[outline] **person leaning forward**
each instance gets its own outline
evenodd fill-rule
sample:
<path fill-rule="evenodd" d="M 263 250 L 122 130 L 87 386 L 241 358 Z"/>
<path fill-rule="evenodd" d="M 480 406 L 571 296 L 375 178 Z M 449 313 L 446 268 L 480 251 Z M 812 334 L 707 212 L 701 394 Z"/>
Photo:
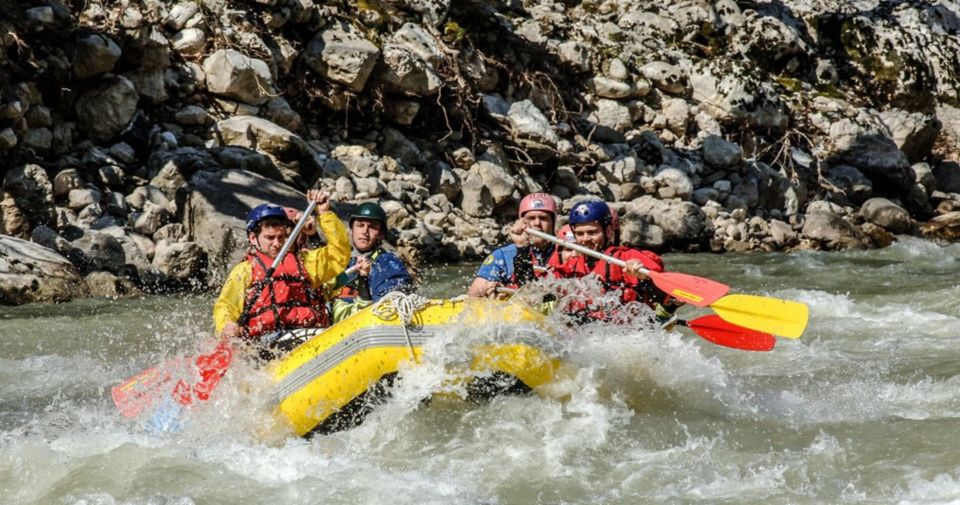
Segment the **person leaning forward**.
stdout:
<path fill-rule="evenodd" d="M 415 283 L 406 266 L 400 258 L 391 252 L 384 250 L 382 244 L 388 230 L 386 213 L 380 205 L 374 202 L 366 202 L 357 206 L 350 216 L 349 222 L 351 238 L 354 253 L 347 266 L 347 270 L 340 273 L 327 289 L 334 294 L 332 304 L 333 322 L 338 322 L 379 300 L 391 291 L 412 292 L 415 288 Z"/>
<path fill-rule="evenodd" d="M 314 249 L 302 249 L 285 255 L 271 278 L 266 278 L 266 274 L 294 227 L 283 207 L 271 204 L 262 204 L 254 208 L 247 216 L 246 230 L 250 246 L 246 258 L 232 269 L 212 310 L 216 331 L 221 338 L 239 337 L 259 343 L 260 337 L 274 332 L 298 328 L 327 327 L 330 323 L 322 293 L 322 285 L 343 270 L 350 258 L 350 242 L 342 222 L 330 209 L 330 202 L 327 195 L 319 190 L 313 189 L 307 192 L 307 200 L 316 202 L 317 223 L 327 240 L 327 245 Z"/>

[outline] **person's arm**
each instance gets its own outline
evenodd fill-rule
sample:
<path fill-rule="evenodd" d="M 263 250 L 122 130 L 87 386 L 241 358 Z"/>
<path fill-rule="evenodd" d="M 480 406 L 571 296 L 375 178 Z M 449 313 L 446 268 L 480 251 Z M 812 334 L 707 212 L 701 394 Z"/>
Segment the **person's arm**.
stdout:
<path fill-rule="evenodd" d="M 471 297 L 490 297 L 496 295 L 496 287 L 502 284 L 502 280 L 505 274 L 499 264 L 504 261 L 500 256 L 500 248 L 487 256 L 477 271 L 476 276 L 467 291 L 467 295 Z"/>
<path fill-rule="evenodd" d="M 213 316 L 216 333 L 222 337 L 234 336 L 240 332 L 238 321 L 242 313 L 245 300 L 245 292 L 250 283 L 252 276 L 252 271 L 248 261 L 243 261 L 234 267 L 229 274 L 213 307 Z"/>
<path fill-rule="evenodd" d="M 305 269 L 316 287 L 332 279 L 345 270 L 350 260 L 350 243 L 346 228 L 334 212 L 328 211 L 323 213 L 317 218 L 318 226 L 326 238 L 328 244 L 319 248 L 305 251 L 301 253 Z"/>

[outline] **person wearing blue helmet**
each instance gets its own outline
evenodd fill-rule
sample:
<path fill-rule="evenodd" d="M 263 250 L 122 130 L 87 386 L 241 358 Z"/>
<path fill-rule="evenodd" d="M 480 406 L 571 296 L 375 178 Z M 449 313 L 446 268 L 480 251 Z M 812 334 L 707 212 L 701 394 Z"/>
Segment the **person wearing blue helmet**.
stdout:
<path fill-rule="evenodd" d="M 394 291 L 409 293 L 415 289 L 415 282 L 403 261 L 395 254 L 383 248 L 383 242 L 388 230 L 387 223 L 387 214 L 377 202 L 364 202 L 356 207 L 350 215 L 349 222 L 351 238 L 354 253 L 348 264 L 347 269 L 339 274 L 328 290 L 335 293 L 332 302 L 333 323 L 336 323 L 378 301 L 388 293 Z"/>
<path fill-rule="evenodd" d="M 262 344 L 260 337 L 291 329 L 329 326 L 329 319 L 322 293 L 322 285 L 344 269 L 350 257 L 350 243 L 343 223 L 330 209 L 330 202 L 327 195 L 319 190 L 308 190 L 307 200 L 316 202 L 316 224 L 326 237 L 327 245 L 318 248 L 289 251 L 270 276 L 269 269 L 292 231 L 293 224 L 283 207 L 270 204 L 260 204 L 248 213 L 246 227 L 249 248 L 246 259 L 232 269 L 213 308 L 215 327 L 221 338 L 241 337 Z"/>
<path fill-rule="evenodd" d="M 660 317 L 667 315 L 675 308 L 673 303 L 642 273 L 644 269 L 657 272 L 665 270 L 660 256 L 650 251 L 616 245 L 614 223 L 610 207 L 604 202 L 596 200 L 579 202 L 571 209 L 569 221 L 576 243 L 625 262 L 626 268 L 584 255 L 575 255 L 562 264 L 558 261 L 550 265 L 559 278 L 577 278 L 592 274 L 599 276 L 605 290 L 619 290 L 622 303 L 641 302 L 656 310 Z M 590 309 L 585 304 L 580 309 L 590 313 Z"/>

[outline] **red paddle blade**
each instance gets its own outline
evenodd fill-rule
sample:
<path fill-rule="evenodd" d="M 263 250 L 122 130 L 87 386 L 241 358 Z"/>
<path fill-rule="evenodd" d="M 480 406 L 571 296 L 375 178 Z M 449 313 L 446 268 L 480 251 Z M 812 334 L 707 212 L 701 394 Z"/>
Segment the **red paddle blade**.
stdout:
<path fill-rule="evenodd" d="M 112 388 L 111 393 L 112 399 L 123 416 L 130 418 L 136 417 L 165 395 L 170 395 L 175 379 L 190 371 L 191 365 L 191 360 L 187 358 L 174 358 L 131 377 L 122 383 Z"/>
<path fill-rule="evenodd" d="M 708 279 L 687 274 L 672 272 L 655 272 L 651 271 L 647 274 L 660 290 L 677 299 L 695 306 L 702 307 L 708 306 L 726 294 L 731 289 L 727 285 Z"/>
<path fill-rule="evenodd" d="M 189 405 L 195 397 L 200 400 L 208 400 L 211 393 L 227 370 L 232 361 L 233 352 L 228 343 L 223 341 L 209 354 L 201 355 L 194 359 L 184 357 L 171 359 L 155 367 L 150 368 L 128 379 L 111 389 L 111 396 L 116 406 L 123 416 L 130 418 L 138 417 L 155 403 L 162 400 L 166 396 L 170 396 L 180 405 Z M 197 377 L 199 371 L 199 381 L 191 385 Z"/>
<path fill-rule="evenodd" d="M 687 326 L 703 338 L 718 345 L 749 351 L 769 351 L 774 348 L 776 340 L 773 335 L 741 327 L 727 322 L 716 315 L 707 315 L 687 322 Z"/>

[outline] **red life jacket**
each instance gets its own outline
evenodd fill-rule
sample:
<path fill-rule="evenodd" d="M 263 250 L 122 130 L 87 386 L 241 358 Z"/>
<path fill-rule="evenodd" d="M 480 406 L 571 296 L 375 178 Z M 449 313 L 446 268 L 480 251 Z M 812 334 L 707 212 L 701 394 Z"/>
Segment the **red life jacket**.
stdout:
<path fill-rule="evenodd" d="M 558 257 L 554 263 L 552 259 L 551 265 L 560 277 L 567 278 L 574 278 L 583 277 L 592 273 L 599 277 L 605 291 L 620 289 L 623 303 L 639 301 L 653 308 L 659 303 L 663 301 L 663 294 L 658 291 L 649 279 L 642 280 L 631 275 L 626 275 L 621 267 L 602 260 L 594 260 L 583 255 L 579 255 L 572 258 L 567 262 L 560 265 Z M 649 270 L 659 272 L 663 271 L 663 263 L 659 255 L 649 251 L 635 249 L 623 246 L 611 246 L 604 251 L 605 254 L 624 261 L 634 259 L 640 260 L 643 266 Z"/>
<path fill-rule="evenodd" d="M 248 289 L 244 307 L 244 316 L 240 322 L 249 338 L 276 331 L 298 328 L 325 327 L 330 324 L 326 306 L 321 297 L 317 295 L 311 287 L 302 263 L 297 254 L 287 254 L 271 277 L 267 279 L 266 274 L 272 259 L 260 252 L 256 251 L 246 257 L 252 268 L 252 283 Z"/>

